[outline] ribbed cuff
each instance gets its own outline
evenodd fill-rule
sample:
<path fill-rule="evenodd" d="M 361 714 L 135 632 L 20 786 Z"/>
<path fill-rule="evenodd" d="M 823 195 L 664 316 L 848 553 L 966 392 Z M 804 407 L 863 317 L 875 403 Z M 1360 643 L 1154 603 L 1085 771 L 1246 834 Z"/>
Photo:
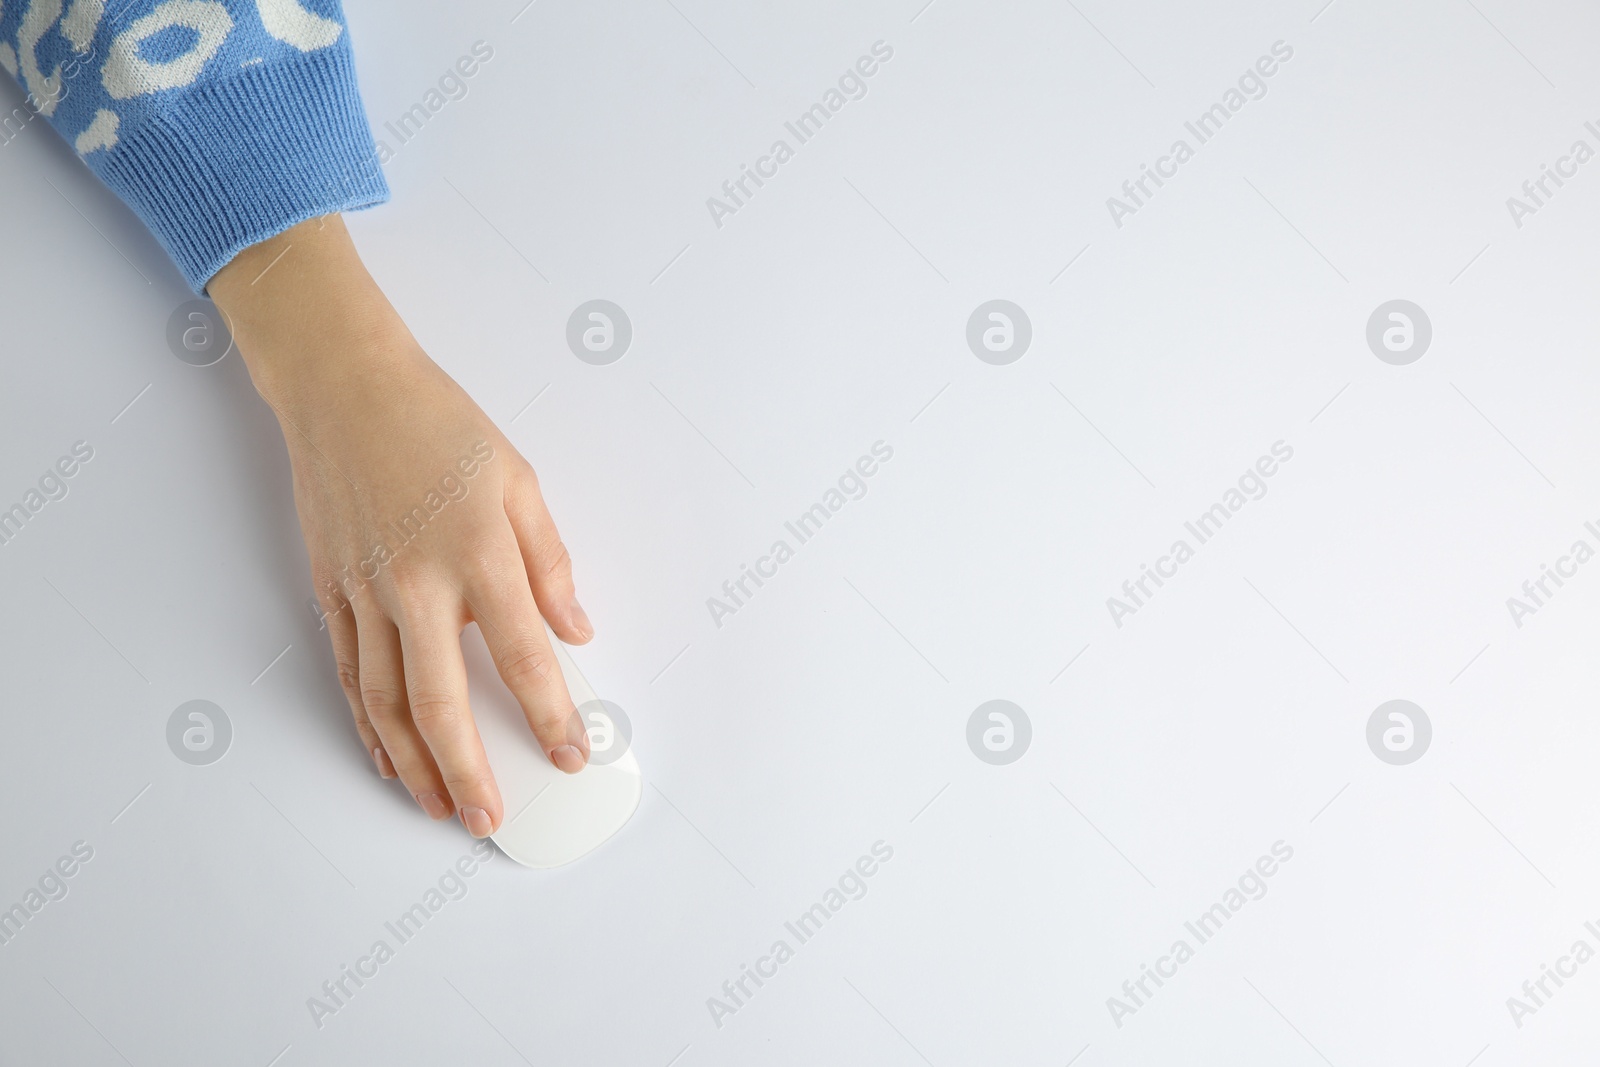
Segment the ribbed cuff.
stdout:
<path fill-rule="evenodd" d="M 197 294 L 239 252 L 308 219 L 330 213 L 363 209 L 390 198 L 360 97 L 347 35 L 334 45 L 291 61 L 250 66 L 220 82 L 196 85 L 165 107 L 154 108 L 123 127 L 128 136 L 110 151 L 92 151 L 85 160 L 162 241 Z"/>

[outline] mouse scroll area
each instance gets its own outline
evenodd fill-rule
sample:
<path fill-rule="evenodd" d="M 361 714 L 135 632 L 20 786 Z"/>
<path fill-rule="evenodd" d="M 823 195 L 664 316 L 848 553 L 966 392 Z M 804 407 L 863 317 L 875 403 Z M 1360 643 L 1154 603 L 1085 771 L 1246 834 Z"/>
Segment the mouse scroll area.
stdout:
<path fill-rule="evenodd" d="M 642 792 L 642 775 L 631 749 L 602 762 L 592 760 L 579 774 L 567 775 L 549 763 L 515 699 L 500 680 L 475 624 L 463 636 L 474 716 L 504 803 L 505 818 L 492 840 L 512 860 L 533 868 L 552 868 L 572 862 L 598 847 L 624 826 L 637 808 Z M 574 704 L 580 707 L 598 698 L 574 664 L 563 645 L 547 628 L 547 634 Z"/>

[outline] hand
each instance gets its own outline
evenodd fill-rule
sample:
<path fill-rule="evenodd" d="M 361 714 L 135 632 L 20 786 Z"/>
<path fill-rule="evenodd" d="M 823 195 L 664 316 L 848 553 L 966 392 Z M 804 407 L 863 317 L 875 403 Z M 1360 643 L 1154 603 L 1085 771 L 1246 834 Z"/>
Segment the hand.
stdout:
<path fill-rule="evenodd" d="M 228 319 L 257 389 L 278 415 L 292 464 L 296 505 L 343 687 L 363 742 L 384 778 L 399 776 L 425 812 L 437 821 L 458 813 L 471 835 L 484 838 L 498 828 L 505 814 L 470 708 L 459 634 L 469 621 L 477 621 L 499 672 L 553 764 L 569 774 L 583 769 L 590 751 L 586 731 L 572 704 L 540 617 L 567 643 L 585 643 L 594 632 L 574 593 L 570 560 L 541 496 L 534 470 L 459 386 L 425 355 L 362 265 L 340 217 L 311 220 L 240 254 L 211 281 L 208 291 Z"/>

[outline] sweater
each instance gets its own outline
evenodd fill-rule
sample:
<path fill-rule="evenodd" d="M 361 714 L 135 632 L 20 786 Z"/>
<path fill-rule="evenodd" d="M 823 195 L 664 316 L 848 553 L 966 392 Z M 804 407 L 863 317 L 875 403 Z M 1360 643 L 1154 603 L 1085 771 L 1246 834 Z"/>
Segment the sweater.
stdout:
<path fill-rule="evenodd" d="M 389 193 L 357 86 L 349 37 L 339 0 L 0 0 L 0 67 L 20 81 L 27 101 L 9 112 L 0 107 L 0 145 L 34 117 L 45 118 L 101 180 L 138 215 L 162 243 L 196 293 L 239 252 L 311 217 L 369 207 L 387 200 Z"/>

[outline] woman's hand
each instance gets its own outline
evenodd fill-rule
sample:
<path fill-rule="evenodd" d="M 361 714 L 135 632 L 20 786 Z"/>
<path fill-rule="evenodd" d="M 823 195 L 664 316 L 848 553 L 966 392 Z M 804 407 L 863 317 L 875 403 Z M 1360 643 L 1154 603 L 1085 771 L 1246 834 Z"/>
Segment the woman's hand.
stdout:
<path fill-rule="evenodd" d="M 361 737 L 383 777 L 398 776 L 434 820 L 458 813 L 470 834 L 483 838 L 501 826 L 503 805 L 470 710 L 459 633 L 476 620 L 501 674 L 553 764 L 571 774 L 585 767 L 590 745 L 547 640 L 541 615 L 568 644 L 590 639 L 592 625 L 574 596 L 570 559 L 542 499 L 534 471 L 462 389 L 425 355 L 362 265 L 339 216 L 302 224 L 239 255 L 212 280 L 208 291 L 228 319 L 257 389 L 278 415 L 292 462 L 296 505 L 343 687 Z"/>

